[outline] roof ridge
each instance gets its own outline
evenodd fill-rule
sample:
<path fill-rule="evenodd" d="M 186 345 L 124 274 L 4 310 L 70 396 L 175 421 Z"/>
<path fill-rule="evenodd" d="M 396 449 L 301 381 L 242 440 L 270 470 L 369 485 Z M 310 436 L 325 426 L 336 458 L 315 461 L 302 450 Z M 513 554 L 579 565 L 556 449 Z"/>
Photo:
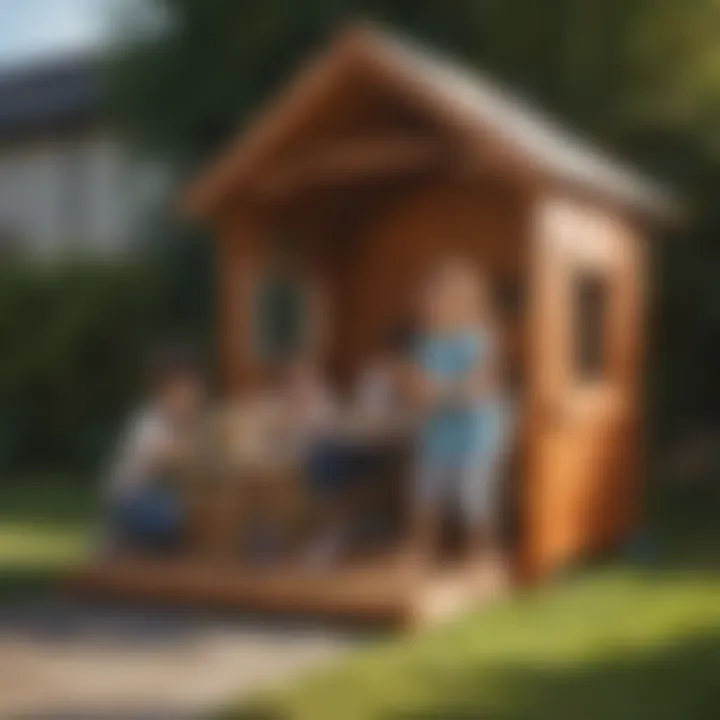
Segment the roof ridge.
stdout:
<path fill-rule="evenodd" d="M 479 114 L 499 133 L 511 137 L 512 141 L 524 140 L 527 147 L 531 139 L 535 144 L 532 148 L 524 147 L 525 152 L 540 156 L 543 143 L 546 155 L 551 150 L 565 153 L 566 172 L 574 166 L 577 173 L 585 163 L 585 174 L 590 172 L 589 164 L 594 164 L 594 178 L 586 177 L 585 181 L 597 181 L 600 173 L 609 184 L 624 185 L 623 192 L 629 196 L 634 194 L 630 187 L 635 185 L 636 201 L 651 204 L 672 204 L 671 193 L 659 184 L 645 177 L 643 173 L 601 146 L 587 133 L 569 127 L 570 123 L 548 111 L 525 91 L 519 92 L 511 88 L 504 82 L 460 58 L 435 49 L 401 32 L 390 31 L 381 25 L 373 23 L 362 23 L 359 33 L 367 33 L 370 40 L 393 52 L 396 60 L 405 60 L 416 67 L 410 69 L 419 72 L 427 78 L 435 76 L 436 89 L 449 97 L 451 85 L 460 83 L 454 99 L 464 100 L 474 113 Z M 480 100 L 483 104 L 481 112 L 479 105 Z"/>
<path fill-rule="evenodd" d="M 191 186 L 186 196 L 186 207 L 201 214 L 215 204 L 241 172 L 239 168 L 256 162 L 276 139 L 293 132 L 293 124 L 299 115 L 311 113 L 313 105 L 360 63 L 400 92 L 413 92 L 424 111 L 442 113 L 454 128 L 472 142 L 493 143 L 510 155 L 516 168 L 546 182 L 582 188 L 615 203 L 660 216 L 673 217 L 679 212 L 672 194 L 594 143 L 586 134 L 576 132 L 525 94 L 518 93 L 470 64 L 450 57 L 400 33 L 391 32 L 372 22 L 363 21 L 344 28 L 326 51 L 315 56 L 315 60 L 297 76 L 290 90 L 274 100 L 250 127 L 234 140 L 229 151 L 209 166 Z"/>
<path fill-rule="evenodd" d="M 102 55 L 101 51 L 85 49 L 70 51 L 65 53 L 39 58 L 17 65 L 0 69 L 0 86 L 8 85 L 16 83 L 22 84 L 36 77 L 51 76 L 58 72 L 79 68 L 96 68 L 101 65 Z"/>

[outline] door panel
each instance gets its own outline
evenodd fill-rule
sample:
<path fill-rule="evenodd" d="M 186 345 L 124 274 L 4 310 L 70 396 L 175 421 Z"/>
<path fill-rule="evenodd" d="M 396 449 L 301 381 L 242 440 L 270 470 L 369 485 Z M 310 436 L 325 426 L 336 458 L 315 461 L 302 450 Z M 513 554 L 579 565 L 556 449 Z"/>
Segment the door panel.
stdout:
<path fill-rule="evenodd" d="M 542 204 L 537 221 L 536 254 L 533 266 L 530 417 L 532 436 L 527 494 L 527 562 L 532 573 L 543 573 L 614 542 L 630 527 L 633 515 L 639 419 L 636 399 L 639 319 L 639 296 L 637 242 L 627 228 L 605 214 L 553 199 Z M 587 276 L 603 286 L 604 311 L 577 315 L 581 310 L 579 287 Z M 587 334 L 603 352 L 600 365 L 584 369 L 577 359 L 584 355 L 577 346 Z M 595 323 L 593 333 L 578 333 L 578 319 Z"/>

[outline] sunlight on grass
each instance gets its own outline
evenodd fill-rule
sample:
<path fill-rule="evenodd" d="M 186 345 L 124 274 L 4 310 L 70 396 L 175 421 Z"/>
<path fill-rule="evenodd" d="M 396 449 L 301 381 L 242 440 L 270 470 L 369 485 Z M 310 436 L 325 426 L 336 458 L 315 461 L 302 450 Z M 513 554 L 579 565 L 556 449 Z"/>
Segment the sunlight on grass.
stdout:
<path fill-rule="evenodd" d="M 34 594 L 47 592 L 59 574 L 82 560 L 92 545 L 93 523 L 98 516 L 95 488 L 60 476 L 40 479 L 15 480 L 0 488 L 0 603 Z"/>
<path fill-rule="evenodd" d="M 74 525 L 67 526 L 57 525 L 49 525 L 38 522 L 5 522 L 0 525 L 0 570 L 53 566 L 71 564 L 83 556 L 87 550 L 88 539 L 85 527 Z"/>
<path fill-rule="evenodd" d="M 686 682 L 687 662 L 678 670 L 665 658 L 682 648 L 720 637 L 720 577 L 669 573 L 659 576 L 641 571 L 604 571 L 597 576 L 552 588 L 464 619 L 442 629 L 399 642 L 395 641 L 363 652 L 332 669 L 315 674 L 289 690 L 261 698 L 226 717 L 311 719 L 448 717 L 531 718 L 680 717 L 666 712 L 681 707 L 677 685 Z M 667 676 L 675 690 L 672 701 L 666 698 L 666 688 L 654 686 Z M 714 664 L 694 678 L 705 678 L 718 667 L 718 653 L 713 654 Z M 625 694 L 626 707 L 616 698 Z M 653 691 L 645 686 L 653 677 Z"/>

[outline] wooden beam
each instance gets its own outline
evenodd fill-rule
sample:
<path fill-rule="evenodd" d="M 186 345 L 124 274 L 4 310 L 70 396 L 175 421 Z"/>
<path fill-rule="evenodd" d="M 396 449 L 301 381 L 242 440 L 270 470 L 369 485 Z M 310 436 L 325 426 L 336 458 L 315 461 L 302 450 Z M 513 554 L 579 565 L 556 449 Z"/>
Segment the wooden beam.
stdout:
<path fill-rule="evenodd" d="M 343 89 L 348 73 L 348 69 L 353 66 L 364 42 L 364 33 L 351 28 L 336 39 L 329 48 L 316 55 L 298 75 L 290 89 L 273 100 L 257 114 L 248 131 L 240 131 L 231 145 L 220 157 L 208 166 L 183 194 L 181 206 L 185 214 L 191 217 L 204 218 L 211 217 L 218 209 L 238 179 L 249 177 L 263 158 L 283 143 L 291 133 L 299 127 L 311 123 L 320 106 L 332 103 L 336 92 Z"/>
<path fill-rule="evenodd" d="M 441 166 L 451 154 L 450 148 L 440 140 L 427 136 L 399 136 L 358 137 L 323 143 L 300 152 L 281 163 L 274 169 L 254 181 L 252 191 L 265 199 L 285 198 L 301 190 L 374 179 L 394 175 L 417 172 Z"/>
<path fill-rule="evenodd" d="M 253 315 L 254 309 L 253 297 L 263 258 L 263 228 L 257 217 L 246 211 L 241 210 L 221 220 L 220 224 L 217 260 L 220 323 L 219 328 L 220 357 L 225 390 L 231 396 L 237 396 L 251 386 L 258 373 L 258 364 L 256 356 Z"/>

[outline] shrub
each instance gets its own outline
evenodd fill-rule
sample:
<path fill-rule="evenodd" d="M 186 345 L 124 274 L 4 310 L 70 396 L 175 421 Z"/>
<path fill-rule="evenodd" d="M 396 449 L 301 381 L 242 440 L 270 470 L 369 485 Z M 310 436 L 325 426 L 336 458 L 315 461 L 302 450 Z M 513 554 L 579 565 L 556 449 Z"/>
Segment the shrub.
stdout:
<path fill-rule="evenodd" d="M 138 392 L 147 349 L 158 338 L 161 284 L 150 266 L 144 263 L 90 260 L 41 265 L 21 262 L 3 265 L 0 274 L 0 468 L 46 469 L 60 466 L 80 468 L 96 463 L 106 450 L 121 417 Z"/>

